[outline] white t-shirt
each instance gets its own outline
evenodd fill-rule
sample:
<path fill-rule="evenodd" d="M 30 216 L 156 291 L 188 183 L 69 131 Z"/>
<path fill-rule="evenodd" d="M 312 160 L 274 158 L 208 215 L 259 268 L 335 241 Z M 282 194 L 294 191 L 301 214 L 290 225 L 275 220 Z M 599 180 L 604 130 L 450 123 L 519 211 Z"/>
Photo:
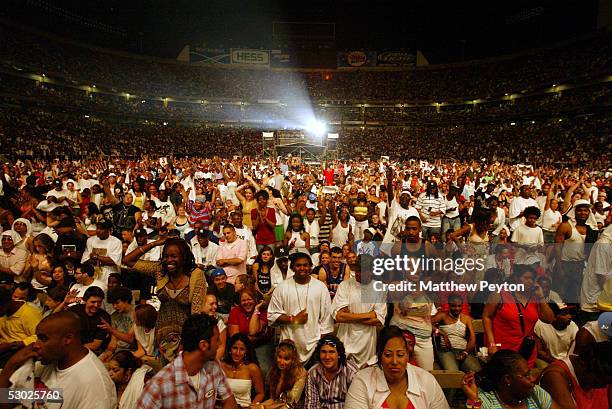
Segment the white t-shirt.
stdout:
<path fill-rule="evenodd" d="M 522 244 L 540 245 L 544 243 L 543 232 L 541 228 L 537 226 L 533 228 L 521 223 L 515 230 L 512 236 L 511 241 L 515 243 Z M 539 253 L 535 250 L 527 250 L 523 248 L 518 248 L 515 257 L 515 264 L 527 265 L 537 263 L 541 261 Z"/>
<path fill-rule="evenodd" d="M 535 334 L 543 341 L 551 355 L 556 359 L 562 359 L 568 357 L 571 344 L 572 344 L 579 329 L 577 325 L 572 320 L 566 329 L 560 331 L 554 328 L 554 326 L 538 320 L 534 329 Z"/>
<path fill-rule="evenodd" d="M 114 265 L 110 266 L 107 265 L 101 266 L 99 279 L 104 282 L 107 282 L 108 276 L 112 273 L 120 273 L 120 268 L 122 257 L 122 245 L 121 240 L 113 236 L 110 236 L 104 240 L 99 239 L 96 235 L 87 239 L 86 247 L 81 260 L 81 264 L 89 260 L 92 253 L 93 252 L 109 257 L 113 260 Z"/>
<path fill-rule="evenodd" d="M 561 220 L 561 214 L 559 211 L 555 211 L 548 209 L 543 212 L 542 222 L 542 226 L 543 230 L 550 231 L 556 231 L 556 228 L 553 228 L 552 225 L 558 223 L 560 224 Z"/>
<path fill-rule="evenodd" d="M 154 354 L 155 346 L 154 339 L 155 341 L 155 329 L 152 329 L 147 333 L 145 327 L 134 324 L 133 327 L 134 335 L 136 340 L 143 348 L 146 354 L 151 356 Z"/>
<path fill-rule="evenodd" d="M 444 199 L 446 206 L 446 211 L 445 216 L 448 218 L 455 218 L 459 216 L 458 206 L 459 206 L 457 202 L 456 197 L 454 197 L 449 201 L 444 195 Z M 455 209 L 453 210 L 448 210 L 450 209 Z"/>
<path fill-rule="evenodd" d="M 117 398 L 115 386 L 104 365 L 93 352 L 88 350 L 88 354 L 75 364 L 68 368 L 62 370 L 53 365 L 43 365 L 39 362 L 28 361 L 12 375 L 10 379 L 13 389 L 33 389 L 35 378 L 41 382 L 49 389 L 63 389 L 63 403 L 47 403 L 46 409 L 115 409 L 117 405 Z M 32 402 L 22 401 L 24 407 L 31 407 Z"/>
<path fill-rule="evenodd" d="M 538 207 L 537 203 L 534 199 L 530 198 L 526 199 L 520 196 L 514 198 L 510 204 L 509 211 L 510 230 L 513 231 L 521 224 L 522 220 L 522 215 L 520 218 L 519 216 L 526 208 L 531 206 Z"/>
<path fill-rule="evenodd" d="M 597 306 L 597 301 L 602 291 L 602 287 L 599 283 L 600 277 L 604 282 L 612 277 L 612 225 L 610 225 L 604 231 L 600 238 L 593 244 L 583 276 L 580 299 L 581 303 L 581 309 L 594 312 L 598 311 Z"/>
<path fill-rule="evenodd" d="M 420 218 L 417 210 L 412 207 L 405 209 L 395 200 L 391 204 L 389 211 L 389 224 L 383 242 L 388 243 L 399 241 L 398 234 L 405 229 L 405 220 L 412 215 Z"/>

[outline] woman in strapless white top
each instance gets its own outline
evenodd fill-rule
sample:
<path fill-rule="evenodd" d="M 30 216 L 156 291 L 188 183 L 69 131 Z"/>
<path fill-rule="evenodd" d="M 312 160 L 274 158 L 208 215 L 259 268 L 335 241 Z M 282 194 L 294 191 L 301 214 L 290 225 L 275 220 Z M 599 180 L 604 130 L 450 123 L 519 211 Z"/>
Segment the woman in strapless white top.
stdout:
<path fill-rule="evenodd" d="M 226 353 L 221 363 L 223 369 L 230 387 L 239 407 L 248 408 L 253 403 L 257 404 L 263 401 L 265 393 L 263 375 L 259 367 L 254 347 L 246 334 L 237 333 L 230 338 Z M 253 386 L 255 390 L 255 396 L 251 399 L 251 392 Z"/>

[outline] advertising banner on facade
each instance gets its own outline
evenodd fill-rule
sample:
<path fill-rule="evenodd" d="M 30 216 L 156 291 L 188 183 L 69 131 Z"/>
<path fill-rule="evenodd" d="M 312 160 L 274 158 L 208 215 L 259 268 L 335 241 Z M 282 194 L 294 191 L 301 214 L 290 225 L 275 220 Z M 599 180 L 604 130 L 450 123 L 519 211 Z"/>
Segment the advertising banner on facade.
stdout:
<path fill-rule="evenodd" d="M 379 52 L 377 56 L 377 66 L 415 66 L 416 62 L 416 53 L 409 51 L 387 51 L 385 52 Z"/>
<path fill-rule="evenodd" d="M 189 51 L 189 62 L 192 64 L 230 64 L 230 56 L 226 49 L 214 49 L 198 47 L 191 47 Z"/>
<path fill-rule="evenodd" d="M 350 51 L 338 53 L 338 68 L 347 67 L 375 67 L 377 61 L 376 56 L 376 52 L 372 51 Z"/>
<path fill-rule="evenodd" d="M 270 54 L 268 50 L 242 49 L 231 49 L 230 54 L 231 64 L 245 65 L 270 66 Z"/>

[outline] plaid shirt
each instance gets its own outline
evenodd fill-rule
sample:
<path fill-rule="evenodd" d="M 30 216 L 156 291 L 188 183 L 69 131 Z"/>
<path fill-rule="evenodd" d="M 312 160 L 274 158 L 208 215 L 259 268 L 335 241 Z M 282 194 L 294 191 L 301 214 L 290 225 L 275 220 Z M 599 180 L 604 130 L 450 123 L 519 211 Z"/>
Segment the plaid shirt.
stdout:
<path fill-rule="evenodd" d="M 346 395 L 353 378 L 358 369 L 350 360 L 346 365 L 341 366 L 330 382 L 324 377 L 324 370 L 320 364 L 316 365 L 309 370 L 306 387 L 306 396 L 304 409 L 343 409 Z"/>
<path fill-rule="evenodd" d="M 166 366 L 147 383 L 139 400 L 137 409 L 214 409 L 216 400 L 224 400 L 231 397 L 232 393 L 221 368 L 215 360 L 205 363 L 200 373 L 200 384 L 198 393 L 185 369 L 181 353 L 174 361 Z"/>

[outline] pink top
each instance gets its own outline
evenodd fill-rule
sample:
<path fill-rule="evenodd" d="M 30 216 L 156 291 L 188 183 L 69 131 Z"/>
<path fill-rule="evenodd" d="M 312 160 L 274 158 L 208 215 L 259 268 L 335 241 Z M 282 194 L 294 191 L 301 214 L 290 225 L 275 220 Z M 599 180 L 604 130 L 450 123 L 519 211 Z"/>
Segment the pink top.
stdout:
<path fill-rule="evenodd" d="M 244 261 L 238 265 L 224 266 L 222 267 L 225 271 L 227 275 L 229 283 L 234 284 L 237 276 L 246 274 L 246 262 L 248 254 L 248 246 L 246 241 L 238 238 L 232 243 L 222 242 L 218 247 L 216 260 L 224 259 L 239 258 Z"/>

